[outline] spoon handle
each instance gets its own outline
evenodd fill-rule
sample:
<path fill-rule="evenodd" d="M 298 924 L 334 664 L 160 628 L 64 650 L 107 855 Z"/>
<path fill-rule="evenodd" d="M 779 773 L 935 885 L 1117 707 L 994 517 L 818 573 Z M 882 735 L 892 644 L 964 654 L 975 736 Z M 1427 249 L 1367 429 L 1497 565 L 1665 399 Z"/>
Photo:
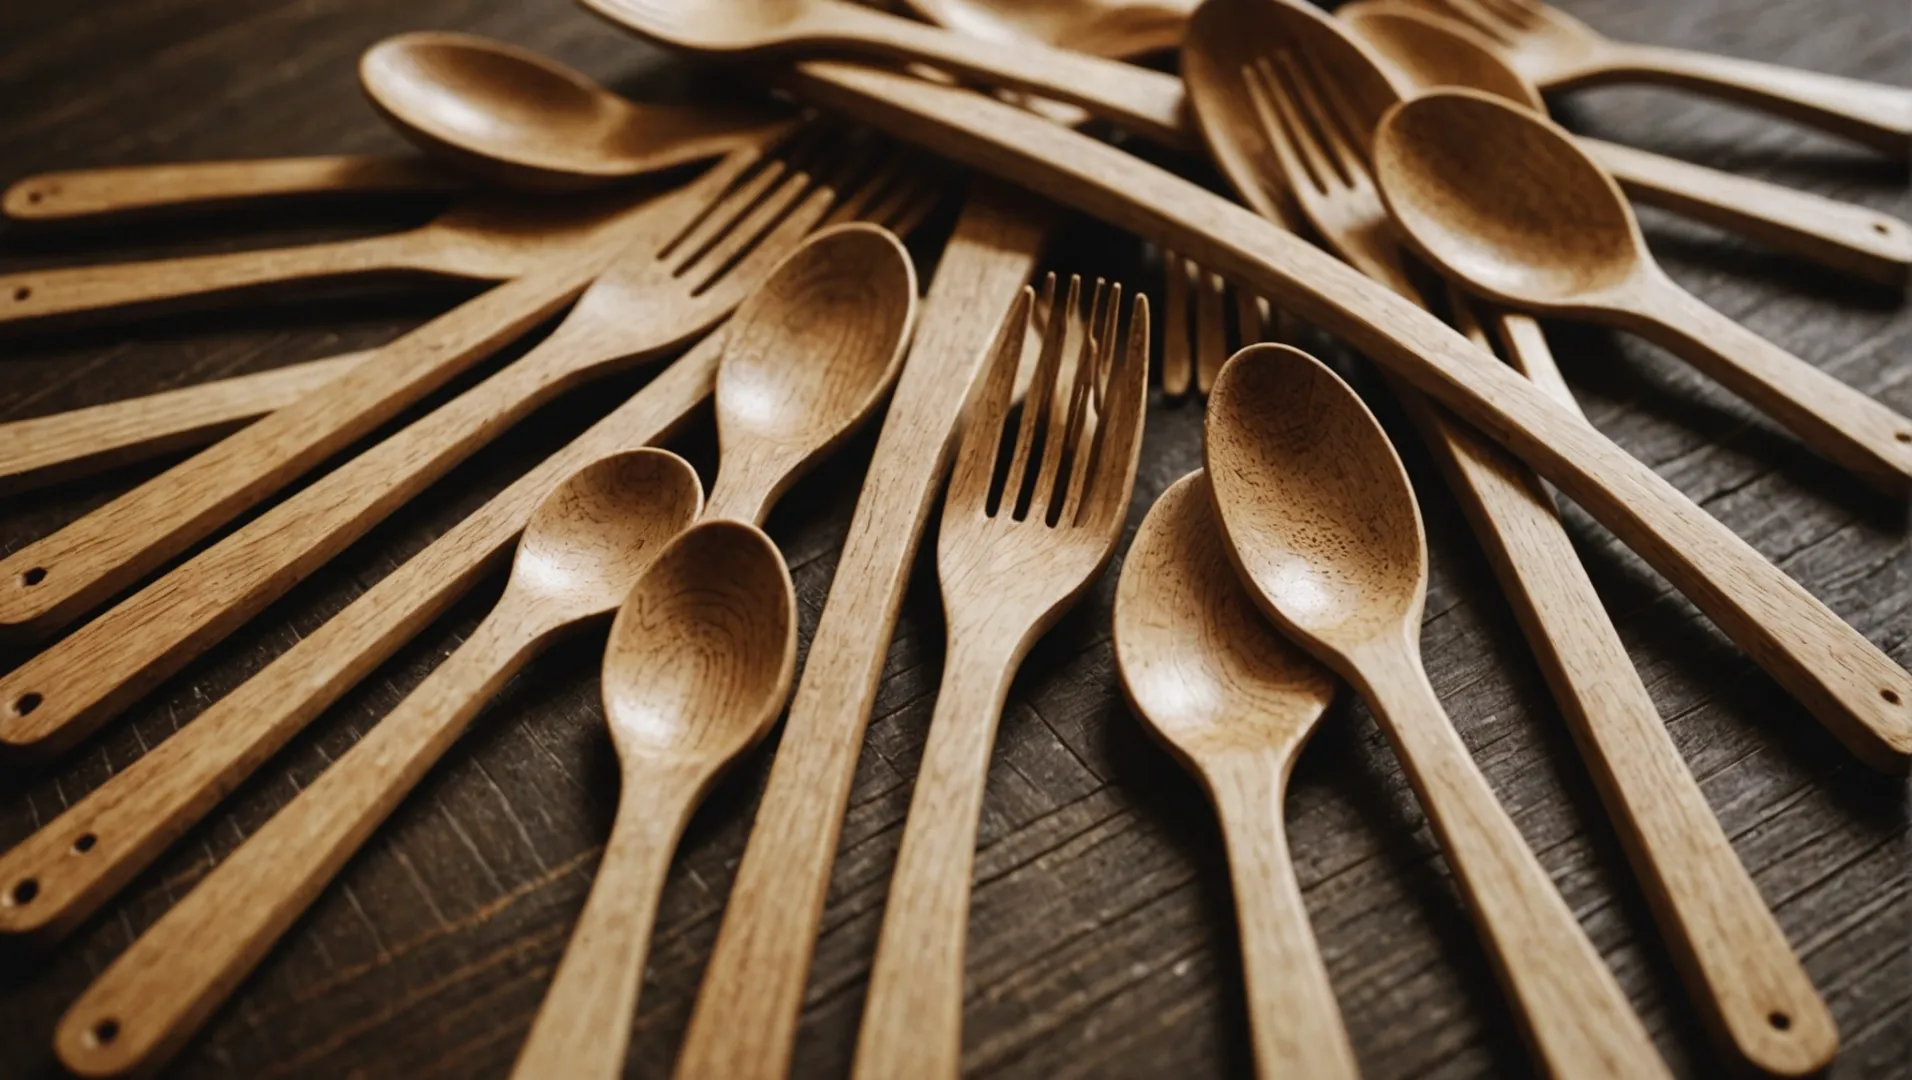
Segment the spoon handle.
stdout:
<path fill-rule="evenodd" d="M 1574 66 L 1563 77 L 1542 80 L 1543 89 L 1628 82 L 1666 85 L 1708 94 L 1834 132 L 1901 159 L 1912 153 L 1912 90 L 1834 75 L 1806 71 L 1779 65 L 1676 48 L 1609 42 L 1594 52 L 1592 63 Z"/>
<path fill-rule="evenodd" d="M 670 366 L 633 398 L 470 515 L 228 695 L 26 839 L 0 855 L 0 891 L 18 898 L 23 883 L 32 882 L 29 901 L 0 904 L 0 933 L 48 944 L 88 917 L 317 715 L 443 612 L 507 551 L 535 508 L 562 478 L 609 454 L 654 442 L 675 429 L 709 396 L 723 345 L 721 329 Z"/>
<path fill-rule="evenodd" d="M 1268 1080 L 1290 1077 L 1355 1080 L 1359 1071 L 1294 871 L 1285 835 L 1283 805 L 1288 757 L 1270 751 L 1224 754 L 1201 762 L 1201 771 L 1222 825 L 1238 918 L 1257 1075 Z"/>
<path fill-rule="evenodd" d="M 0 211 L 18 221 L 69 222 L 113 219 L 176 211 L 202 211 L 288 197 L 449 193 L 465 187 L 458 178 L 421 157 L 363 155 L 203 162 L 79 170 L 32 175 L 13 183 L 0 198 Z"/>
<path fill-rule="evenodd" d="M 233 852 L 106 969 L 64 1015 L 55 1033 L 55 1050 L 66 1067 L 83 1076 L 101 1076 L 153 1071 L 171 1057 L 219 1006 L 458 737 L 481 708 L 554 630 L 552 622 L 533 605 L 519 602 L 509 588 L 497 607 L 461 646 L 384 719 Z"/>
<path fill-rule="evenodd" d="M 1547 1074 L 1560 1080 L 1670 1076 L 1628 1000 L 1467 751 L 1425 675 L 1419 654 L 1415 623 L 1374 641 L 1350 655 L 1350 678 L 1379 718 L 1435 831 L 1481 937 Z"/>
<path fill-rule="evenodd" d="M 1851 470 L 1889 494 L 1904 495 L 1912 481 L 1912 420 L 1767 340 L 1699 300 L 1663 276 L 1658 278 L 1637 311 L 1623 313 L 1637 330 L 1683 357 L 1708 376 L 1768 414 L 1830 460 Z"/>
<path fill-rule="evenodd" d="M 416 231 L 284 248 L 29 271 L 0 275 L 0 324 L 74 322 L 81 316 L 140 314 L 204 305 L 208 301 L 293 282 L 343 281 L 408 272 L 434 273 L 452 277 L 471 277 L 432 263 L 433 246 Z"/>
<path fill-rule="evenodd" d="M 352 353 L 19 421 L 0 424 L 0 494 L 20 492 L 211 443 L 266 414 L 291 405 L 306 394 L 341 376 L 368 353 Z"/>
<path fill-rule="evenodd" d="M 1797 189 L 1740 176 L 1582 135 L 1576 141 L 1637 201 L 1656 206 L 1744 235 L 1769 246 L 1889 286 L 1904 287 L 1912 264 L 1912 225 L 1890 214 Z"/>
<path fill-rule="evenodd" d="M 961 1058 L 964 958 L 977 827 L 995 735 L 1015 663 L 954 639 L 939 691 L 890 886 L 863 1014 L 853 1069 L 854 1080 L 886 1080 L 898 1077 L 955 1078 Z"/>
<path fill-rule="evenodd" d="M 588 898 L 511 1075 L 527 1080 L 561 1077 L 577 1080 L 612 1080 L 623 1075 L 630 1033 L 658 902 L 676 845 L 699 794 L 701 770 L 647 764 L 645 769 L 626 769 L 616 818 Z"/>

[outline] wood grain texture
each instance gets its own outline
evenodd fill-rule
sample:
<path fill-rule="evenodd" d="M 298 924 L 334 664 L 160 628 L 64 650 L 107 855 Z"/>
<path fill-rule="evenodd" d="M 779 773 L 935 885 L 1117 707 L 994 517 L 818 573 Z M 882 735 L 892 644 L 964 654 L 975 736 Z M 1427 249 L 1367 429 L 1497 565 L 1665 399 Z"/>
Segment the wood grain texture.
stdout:
<path fill-rule="evenodd" d="M 969 940 L 964 1069 L 976 1077 L 1240 1077 L 1253 1066 L 1223 839 L 1203 791 L 1154 743 L 1121 699 L 1107 639 L 1112 575 L 1032 653 L 1010 694 L 984 803 Z M 169 1070 L 177 1077 L 504 1076 L 515 1059 L 585 898 L 618 793 L 589 641 L 543 657 L 428 779 Z M 627 398 L 648 376 L 632 372 L 529 417 L 56 766 L 9 773 L 0 803 L 0 844 L 11 844 L 117 774 L 276 657 L 298 655 L 249 696 L 253 708 L 320 695 L 309 725 L 56 950 L 0 969 L 0 1075 L 56 1077 L 49 1041 L 56 1017 L 135 933 L 385 713 L 476 624 L 502 579 L 501 552 L 516 530 L 502 507 L 457 525 Z M 131 0 L 92 11 L 0 4 L 8 108 L 0 111 L 0 147 L 13 174 L 100 165 L 404 150 L 364 104 L 352 68 L 359 51 L 384 34 L 426 27 L 470 29 L 541 49 L 631 94 L 682 87 L 682 71 L 558 0 L 514 4 Z M 1871 775 L 1644 563 L 1569 503 L 1566 524 L 1672 737 L 1837 1019 L 1845 1040 L 1834 1080 L 1898 1078 L 1912 1049 L 1904 941 L 1912 926 L 1904 785 Z M 1364 707 L 1344 698 L 1300 759 L 1286 809 L 1296 874 L 1365 1077 L 1524 1076 L 1526 1059 L 1419 813 Z M 1721 1074 L 1634 878 L 1489 566 L 1411 434 L 1380 392 L 1369 399 L 1397 433 L 1427 519 L 1432 579 L 1422 644 L 1432 680 L 1477 758 L 1682 1078 Z M 1592 421 L 1802 581 L 1901 662 L 1912 662 L 1905 526 L 1898 508 L 1866 494 L 1724 392 L 1640 340 L 1553 321 L 1547 332 Z M 888 874 L 942 663 L 941 616 L 928 563 L 918 561 L 890 650 L 870 661 L 875 705 L 855 778 L 842 781 L 849 819 L 816 824 L 835 872 L 815 900 L 816 952 L 791 1055 L 798 1077 L 846 1074 Z M 445 293 L 414 290 L 109 332 L 8 341 L 0 413 L 23 418 L 380 344 L 449 305 Z M 1667 271 L 1710 303 L 1903 410 L 1912 406 L 1903 360 L 1912 342 L 1897 296 L 1833 283 L 1814 268 L 1660 213 L 1642 222 Z M 1899 83 L 1912 82 L 1912 35 L 1901 4 L 1876 0 L 1566 0 L 1572 12 L 1614 34 Z M 1559 105 L 1575 130 L 1907 215 L 1904 175 L 1843 144 L 1680 94 L 1619 89 L 1568 95 Z M 693 820 L 665 888 L 632 1038 L 633 1076 L 665 1076 L 680 1044 L 771 759 L 749 754 Z M 864 436 L 790 493 L 768 526 L 790 559 L 806 647 L 831 581 L 873 437 Z M 354 205 L 295 220 L 249 216 L 187 249 L 308 241 L 416 223 L 418 211 Z M 1153 402 L 1132 522 L 1167 484 L 1199 465 L 1199 409 Z M 0 542 L 15 548 L 145 478 L 138 470 L 0 503 Z M 10 269 L 55 258 L 156 257 L 179 248 L 159 227 L 72 241 L 8 232 L 0 242 Z M 463 576 L 422 611 L 388 603 L 384 580 L 443 535 L 431 562 Z M 1119 234 L 1071 226 L 1057 258 L 1109 273 L 1134 250 Z M 710 477 L 714 440 L 705 418 L 669 439 Z M 381 644 L 402 617 L 421 627 L 410 647 Z"/>
<path fill-rule="evenodd" d="M 0 198 L 0 211 L 21 222 L 102 224 L 175 213 L 194 214 L 231 209 L 284 198 L 307 197 L 342 199 L 365 196 L 435 194 L 461 189 L 466 183 L 442 167 L 410 155 L 347 155 L 248 160 L 224 160 L 57 171 L 12 180 Z"/>

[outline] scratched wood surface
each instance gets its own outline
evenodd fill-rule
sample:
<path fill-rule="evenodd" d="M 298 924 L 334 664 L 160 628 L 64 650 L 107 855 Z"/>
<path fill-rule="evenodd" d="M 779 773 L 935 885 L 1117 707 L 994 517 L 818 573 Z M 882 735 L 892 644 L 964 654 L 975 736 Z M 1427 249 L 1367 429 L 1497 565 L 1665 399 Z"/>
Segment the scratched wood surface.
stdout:
<path fill-rule="evenodd" d="M 968 967 L 965 1071 L 987 1077 L 1239 1076 L 1251 1062 L 1220 833 L 1198 789 L 1143 732 L 1117 690 L 1107 631 L 1113 575 L 1033 653 L 1012 695 L 984 806 Z M 510 1067 L 580 908 L 614 808 L 615 767 L 596 701 L 600 632 L 558 647 L 511 688 L 172 1067 L 178 1076 L 487 1076 Z M 399 149 L 354 86 L 355 56 L 382 35 L 421 27 L 473 30 L 541 49 L 632 92 L 686 93 L 684 72 L 561 1 L 96 0 L 75 5 L 0 5 L 0 182 L 30 171 L 91 165 Z M 1698 614 L 1581 513 L 1569 525 L 1672 732 L 1842 1028 L 1837 1078 L 1912 1076 L 1912 844 L 1905 785 L 1860 767 Z M 1342 702 L 1302 761 L 1290 800 L 1291 837 L 1307 901 L 1364 1073 L 1370 1077 L 1524 1075 L 1529 1068 L 1430 835 L 1380 734 L 1360 707 Z M 1488 568 L 1423 454 L 1402 438 L 1429 524 L 1433 574 L 1424 639 L 1433 681 L 1483 767 L 1681 1075 L 1718 1074 L 1586 776 Z M 1596 423 L 1746 537 L 1904 663 L 1912 663 L 1907 515 L 1817 462 L 1766 421 L 1645 344 L 1597 330 L 1551 326 L 1564 366 Z M 0 769 L 0 846 L 13 843 L 172 732 L 637 385 L 626 378 L 541 411 L 63 761 L 34 770 Z M 0 419 L 22 418 L 378 344 L 465 295 L 441 286 L 333 294 L 101 331 L 0 339 Z M 61 1010 L 125 944 L 404 695 L 472 628 L 499 591 L 490 581 L 309 729 L 101 914 L 48 954 L 0 954 L 0 1077 L 54 1075 L 48 1036 Z M 923 560 L 891 654 L 840 850 L 797 1052 L 801 1076 L 845 1073 L 893 860 L 943 656 L 932 564 Z M 1645 224 L 1672 274 L 1719 308 L 1842 377 L 1912 412 L 1912 321 L 1899 294 L 1850 282 L 1656 213 Z M 1610 32 L 1894 82 L 1912 83 L 1912 23 L 1901 0 L 1570 0 L 1569 9 Z M 1662 91 L 1605 90 L 1574 97 L 1561 113 L 1572 126 L 1617 140 L 1910 214 L 1905 170 L 1799 129 Z M 633 1037 L 632 1075 L 667 1075 L 769 760 L 752 756 L 693 823 L 666 890 Z M 229 215 L 219 221 L 59 236 L 0 231 L 0 268 L 338 236 L 425 219 L 431 205 Z M 821 605 L 871 442 L 866 435 L 787 498 L 767 526 L 792 564 L 806 635 Z M 0 503 L 0 547 L 28 543 L 151 473 L 141 468 Z M 1159 491 L 1199 462 L 1199 409 L 1154 403 L 1131 524 Z M 1133 244 L 1084 226 L 1056 254 L 1060 263 L 1144 281 Z M 678 446 L 710 477 L 715 445 L 707 423 Z"/>

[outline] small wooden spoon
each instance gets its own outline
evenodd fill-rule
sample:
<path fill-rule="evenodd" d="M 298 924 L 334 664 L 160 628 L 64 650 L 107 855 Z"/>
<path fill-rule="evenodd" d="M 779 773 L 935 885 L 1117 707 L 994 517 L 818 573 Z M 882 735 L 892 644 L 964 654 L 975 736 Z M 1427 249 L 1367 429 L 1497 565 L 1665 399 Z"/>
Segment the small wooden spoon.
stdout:
<path fill-rule="evenodd" d="M 1912 226 L 1899 218 L 1861 206 L 1580 135 L 1578 144 L 1605 168 L 1633 200 L 1667 209 L 1828 266 L 1892 286 L 1903 287 L 1912 266 Z M 1334 13 L 1421 91 L 1452 87 L 1482 90 L 1546 115 L 1542 95 L 1496 52 L 1492 41 L 1467 26 L 1398 0 L 1357 0 Z"/>
<path fill-rule="evenodd" d="M 734 109 L 641 105 L 612 92 L 587 77 L 536 52 L 473 35 L 419 31 L 395 36 L 374 45 L 361 57 L 360 80 L 369 98 L 402 134 L 470 175 L 513 188 L 535 190 L 579 190 L 719 156 L 757 139 L 773 120 Z"/>
<path fill-rule="evenodd" d="M 1357 1077 L 1358 1069 L 1294 874 L 1284 834 L 1283 804 L 1289 772 L 1336 693 L 1334 677 L 1271 628 L 1238 580 L 1222 541 L 1204 474 L 1198 470 L 1168 488 L 1149 511 L 1126 556 L 1114 604 L 1114 647 L 1121 680 L 1135 709 L 1178 759 L 1203 781 L 1222 821 L 1235 893 L 1258 1074 L 1264 1077 Z"/>
<path fill-rule="evenodd" d="M 190 1036 L 456 739 L 491 696 L 561 630 L 614 609 L 658 551 L 697 516 L 703 500 L 697 477 L 688 464 L 665 451 L 642 449 L 603 459 L 572 475 L 546 499 L 527 525 L 505 593 L 480 627 L 397 708 L 259 830 L 130 948 L 68 1011 L 55 1036 L 56 1051 L 69 1069 L 84 1075 L 113 1075 L 160 1064 Z"/>
<path fill-rule="evenodd" d="M 1414 787 L 1538 1057 L 1553 1077 L 1668 1076 L 1637 1015 L 1470 756 L 1428 682 L 1421 663 L 1419 637 L 1426 587 L 1426 548 L 1421 518 L 1407 477 L 1385 433 L 1352 390 L 1317 360 L 1286 346 L 1260 345 L 1237 354 L 1223 370 L 1212 392 L 1205 430 L 1205 462 L 1230 555 L 1256 603 L 1305 649 L 1350 682 L 1369 703 Z"/>
<path fill-rule="evenodd" d="M 587 902 L 513 1072 L 518 1077 L 614 1078 L 622 1075 L 652 924 L 672 854 L 689 816 L 727 765 L 766 735 L 788 698 L 795 662 L 797 622 L 793 587 L 778 548 L 760 530 L 740 521 L 712 520 L 691 528 L 656 557 L 620 608 L 608 642 L 603 674 L 604 709 L 621 765 L 621 790 L 615 822 Z"/>
<path fill-rule="evenodd" d="M 1674 351 L 1793 431 L 1820 452 L 1889 492 L 1902 494 L 1912 478 L 1912 421 L 1741 326 L 1676 285 L 1653 261 L 1628 204 L 1613 181 L 1562 128 L 1528 110 L 1476 91 L 1445 91 L 1404 102 L 1384 118 L 1375 136 L 1374 161 L 1377 182 L 1394 218 L 1414 246 L 1441 269 L 1500 302 L 1543 313 L 1602 321 L 1642 334 Z"/>

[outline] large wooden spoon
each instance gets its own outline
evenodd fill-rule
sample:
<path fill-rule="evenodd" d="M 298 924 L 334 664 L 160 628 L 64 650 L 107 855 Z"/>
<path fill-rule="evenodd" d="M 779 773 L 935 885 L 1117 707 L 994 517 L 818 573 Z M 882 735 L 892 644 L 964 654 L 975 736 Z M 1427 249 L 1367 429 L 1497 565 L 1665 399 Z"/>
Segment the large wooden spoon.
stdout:
<path fill-rule="evenodd" d="M 1168 488 L 1149 511 L 1125 558 L 1114 604 L 1114 643 L 1117 666 L 1132 705 L 1177 758 L 1202 780 L 1221 820 L 1234 887 L 1258 1075 L 1265 1077 L 1357 1077 L 1355 1058 L 1310 926 L 1284 836 L 1283 802 L 1289 773 L 1336 693 L 1332 674 L 1285 640 L 1257 610 L 1229 562 L 1204 475 L 1198 470 Z"/>
<path fill-rule="evenodd" d="M 1426 588 L 1426 543 L 1412 487 L 1387 437 L 1357 395 L 1319 361 L 1285 346 L 1261 345 L 1241 352 L 1224 368 L 1212 392 L 1205 430 L 1205 459 L 1229 554 L 1256 603 L 1302 647 L 1350 682 L 1368 703 L 1391 743 L 1438 837 L 1504 987 L 1538 1055 L 1555 1078 L 1668 1075 L 1638 1017 L 1467 751 L 1424 674 L 1418 642 Z"/>
<path fill-rule="evenodd" d="M 1681 289 L 1654 262 L 1628 204 L 1615 183 L 1563 129 L 1530 111 L 1481 92 L 1438 92 L 1403 103 L 1385 117 L 1375 135 L 1374 162 L 1377 182 L 1396 222 L 1416 248 L 1444 271 L 1500 302 L 1537 312 L 1602 321 L 1640 333 L 1670 349 L 1793 431 L 1826 456 L 1886 490 L 1901 495 L 1912 480 L 1912 421 L 1761 337 Z"/>
<path fill-rule="evenodd" d="M 672 854 L 689 816 L 727 765 L 766 736 L 789 694 L 795 662 L 797 624 L 794 590 L 777 547 L 756 527 L 740 522 L 716 519 L 693 527 L 657 556 L 625 600 L 612 627 L 603 669 L 603 705 L 622 771 L 617 814 L 588 898 L 512 1075 L 530 1080 L 555 1076 L 588 1080 L 621 1077 L 652 924 Z"/>

